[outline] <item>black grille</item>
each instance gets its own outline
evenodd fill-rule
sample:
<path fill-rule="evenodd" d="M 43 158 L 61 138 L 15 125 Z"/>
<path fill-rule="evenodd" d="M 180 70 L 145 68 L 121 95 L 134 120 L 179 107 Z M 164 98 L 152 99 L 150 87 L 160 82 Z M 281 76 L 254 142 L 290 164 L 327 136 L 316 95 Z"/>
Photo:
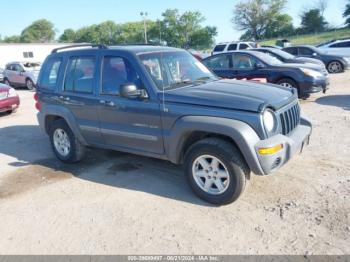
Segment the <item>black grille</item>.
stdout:
<path fill-rule="evenodd" d="M 291 133 L 296 127 L 300 122 L 300 109 L 299 104 L 296 104 L 286 110 L 284 112 L 280 113 L 280 118 L 282 130 L 282 134 L 285 135 L 287 135 Z"/>

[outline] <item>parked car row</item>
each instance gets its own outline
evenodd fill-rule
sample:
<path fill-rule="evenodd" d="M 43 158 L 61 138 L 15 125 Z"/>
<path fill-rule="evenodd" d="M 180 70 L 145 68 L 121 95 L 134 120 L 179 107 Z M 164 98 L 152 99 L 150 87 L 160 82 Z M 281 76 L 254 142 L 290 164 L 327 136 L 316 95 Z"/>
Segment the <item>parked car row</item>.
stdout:
<path fill-rule="evenodd" d="M 284 52 L 280 50 L 275 51 L 270 48 L 257 49 L 221 53 L 204 59 L 203 63 L 211 69 L 219 77 L 231 79 L 263 79 L 267 82 L 283 86 L 289 88 L 294 88 L 298 90 L 299 97 L 305 98 L 311 93 L 323 91 L 325 93 L 329 85 L 329 76 L 325 67 L 317 62 L 311 63 L 302 59 L 290 57 Z M 283 62 L 284 58 L 287 63 Z"/>

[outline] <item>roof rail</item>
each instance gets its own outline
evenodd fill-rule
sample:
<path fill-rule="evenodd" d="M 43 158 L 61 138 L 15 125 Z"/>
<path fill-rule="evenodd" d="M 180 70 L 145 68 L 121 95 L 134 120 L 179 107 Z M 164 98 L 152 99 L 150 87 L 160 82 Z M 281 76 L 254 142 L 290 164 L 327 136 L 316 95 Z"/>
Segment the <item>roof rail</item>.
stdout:
<path fill-rule="evenodd" d="M 105 45 L 101 44 L 76 44 L 78 45 L 73 45 L 57 48 L 53 49 L 51 53 L 56 53 L 61 50 L 74 48 L 87 47 L 97 48 L 96 47 L 99 49 L 105 49 L 109 48 Z"/>

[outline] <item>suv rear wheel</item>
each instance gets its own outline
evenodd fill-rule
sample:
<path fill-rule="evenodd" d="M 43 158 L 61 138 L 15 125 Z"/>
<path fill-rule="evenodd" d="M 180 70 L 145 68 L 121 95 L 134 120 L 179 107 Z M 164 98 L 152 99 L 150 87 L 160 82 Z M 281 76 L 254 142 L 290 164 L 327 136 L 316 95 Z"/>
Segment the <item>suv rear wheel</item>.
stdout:
<path fill-rule="evenodd" d="M 192 189 L 201 199 L 213 204 L 219 205 L 231 203 L 238 199 L 240 195 L 244 192 L 245 187 L 250 171 L 245 161 L 236 147 L 222 139 L 212 138 L 207 138 L 196 143 L 190 147 L 185 156 L 185 167 L 187 178 Z"/>
<path fill-rule="evenodd" d="M 53 122 L 49 129 L 50 140 L 54 152 L 57 157 L 62 161 L 66 163 L 72 163 L 79 162 L 83 157 L 85 152 L 85 148 L 78 140 L 67 124 L 62 118 Z"/>
<path fill-rule="evenodd" d="M 11 86 L 11 84 L 7 78 L 4 79 L 4 84 L 8 86 Z"/>

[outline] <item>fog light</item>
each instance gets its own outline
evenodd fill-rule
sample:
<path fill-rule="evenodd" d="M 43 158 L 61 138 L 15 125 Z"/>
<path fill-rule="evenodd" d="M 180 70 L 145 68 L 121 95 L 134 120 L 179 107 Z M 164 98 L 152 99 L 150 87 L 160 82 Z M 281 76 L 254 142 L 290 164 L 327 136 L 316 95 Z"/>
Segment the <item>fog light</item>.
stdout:
<path fill-rule="evenodd" d="M 278 144 L 280 145 L 272 146 L 274 147 L 261 148 L 258 149 L 259 154 L 263 155 L 267 155 L 274 154 L 278 152 L 283 149 L 283 144 Z"/>

